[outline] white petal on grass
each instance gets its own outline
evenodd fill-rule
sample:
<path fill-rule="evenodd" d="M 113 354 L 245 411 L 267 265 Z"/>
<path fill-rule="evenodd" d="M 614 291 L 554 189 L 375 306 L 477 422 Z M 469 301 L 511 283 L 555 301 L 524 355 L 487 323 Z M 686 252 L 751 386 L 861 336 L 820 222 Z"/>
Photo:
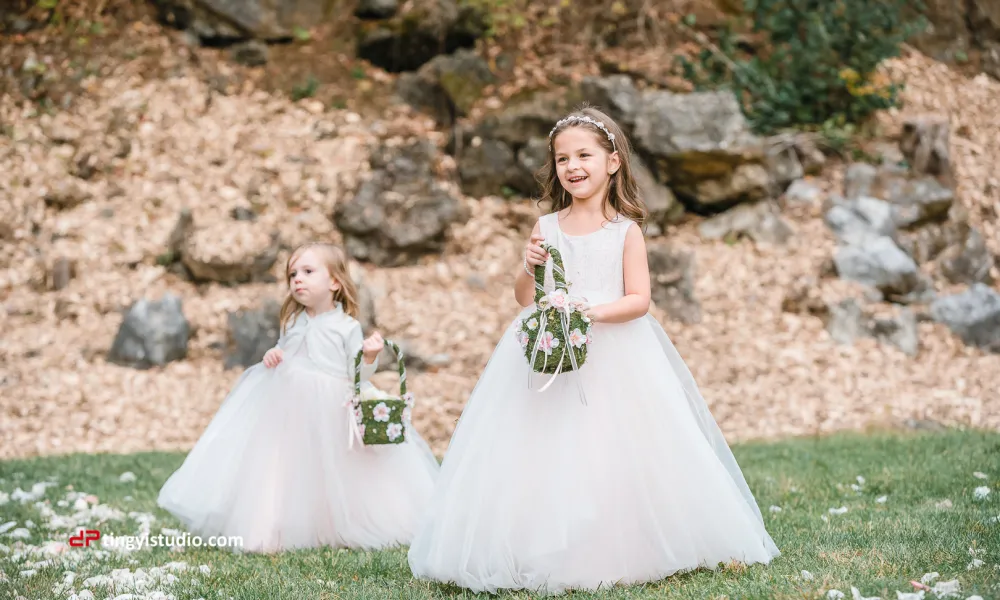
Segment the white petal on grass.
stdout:
<path fill-rule="evenodd" d="M 821 520 L 823 520 L 825 522 L 829 522 L 827 515 L 821 515 Z"/>
<path fill-rule="evenodd" d="M 10 500 L 10 497 L 8 493 L 0 491 L 0 506 L 8 504 Z"/>
<path fill-rule="evenodd" d="M 925 573 L 921 578 L 921 583 L 925 585 L 929 585 L 939 578 L 940 574 L 937 572 Z"/>
<path fill-rule="evenodd" d="M 17 521 L 9 521 L 0 525 L 0 534 L 5 533 L 13 528 L 17 525 Z"/>
<path fill-rule="evenodd" d="M 883 504 L 887 502 L 888 495 L 884 495 L 882 496 L 881 496 L 876 499 L 876 503 Z"/>
<path fill-rule="evenodd" d="M 986 480 L 984 479 L 988 479 L 988 475 L 984 473 L 978 471 L 973 473 L 973 476 L 976 478 Z"/>
<path fill-rule="evenodd" d="M 863 596 L 857 588 L 852 586 L 851 588 L 852 596 L 853 600 L 881 600 L 879 596 L 867 597 Z"/>
<path fill-rule="evenodd" d="M 864 477 L 862 476 L 857 476 L 856 481 L 857 479 L 858 484 L 863 485 L 864 485 L 866 481 Z"/>
<path fill-rule="evenodd" d="M 923 590 L 913 593 L 906 593 L 898 591 L 896 592 L 897 600 L 923 600 L 925 594 Z"/>
<path fill-rule="evenodd" d="M 935 504 L 936 509 L 949 509 L 953 507 L 953 503 L 950 499 L 946 499 Z"/>
<path fill-rule="evenodd" d="M 769 507 L 769 511 L 772 513 L 777 513 L 782 511 L 782 508 L 779 506 L 773 505 Z"/>
<path fill-rule="evenodd" d="M 861 486 L 857 484 L 851 484 L 851 489 L 857 493 L 861 493 L 863 490 L 862 486 Z"/>
<path fill-rule="evenodd" d="M 967 571 L 978 569 L 984 565 L 984 561 L 980 559 L 973 559 L 969 565 L 967 565 Z"/>
<path fill-rule="evenodd" d="M 829 600 L 841 600 L 845 598 L 845 594 L 841 591 L 836 589 L 832 589 L 827 591 L 825 597 Z"/>
<path fill-rule="evenodd" d="M 828 510 L 829 514 L 834 515 L 840 515 L 844 514 L 848 512 L 848 508 L 846 506 L 842 506 L 838 508 L 831 508 Z"/>
<path fill-rule="evenodd" d="M 26 528 L 18 528 L 7 535 L 14 539 L 30 539 L 32 533 Z"/>
<path fill-rule="evenodd" d="M 199 568 L 200 572 L 204 575 L 210 575 L 211 571 L 210 567 L 207 565 L 200 565 Z"/>
<path fill-rule="evenodd" d="M 991 491 L 989 487 L 985 486 L 981 486 L 974 489 L 974 495 L 975 499 L 980 500 L 986 499 L 990 495 Z"/>
<path fill-rule="evenodd" d="M 132 471 L 128 471 L 121 474 L 118 481 L 125 483 L 135 482 L 137 478 L 135 474 Z"/>
<path fill-rule="evenodd" d="M 801 579 L 805 581 L 810 581 L 814 579 L 814 577 L 812 573 L 806 570 L 802 570 L 800 574 Z"/>
<path fill-rule="evenodd" d="M 983 600 L 982 596 L 974 595 L 969 597 L 965 599 L 968 600 Z"/>
<path fill-rule="evenodd" d="M 933 593 L 939 598 L 945 598 L 958 597 L 961 589 L 958 579 L 949 581 L 936 583 L 932 590 Z"/>

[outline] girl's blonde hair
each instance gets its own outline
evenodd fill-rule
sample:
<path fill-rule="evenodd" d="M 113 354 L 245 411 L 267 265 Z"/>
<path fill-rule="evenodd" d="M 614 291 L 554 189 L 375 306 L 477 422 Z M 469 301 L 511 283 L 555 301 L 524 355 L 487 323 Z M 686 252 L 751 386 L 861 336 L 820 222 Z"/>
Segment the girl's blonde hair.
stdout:
<path fill-rule="evenodd" d="M 640 197 L 638 184 L 632 171 L 632 146 L 619 125 L 605 113 L 592 107 L 585 106 L 566 117 L 588 117 L 595 121 L 601 122 L 614 137 L 614 142 L 608 139 L 607 134 L 597 126 L 586 121 L 572 120 L 557 125 L 550 134 L 549 157 L 547 162 L 540 170 L 537 177 L 542 189 L 542 193 L 538 203 L 548 202 L 555 213 L 572 205 L 572 196 L 562 185 L 557 176 L 554 149 L 554 141 L 559 134 L 573 126 L 591 131 L 600 146 L 610 154 L 617 151 L 620 159 L 620 168 L 610 177 L 605 200 L 605 207 L 609 206 L 617 213 L 636 222 L 642 228 L 649 213 Z M 605 216 L 610 219 L 614 218 L 614 214 Z"/>
<path fill-rule="evenodd" d="M 286 284 L 290 286 L 291 268 L 294 262 L 307 250 L 314 250 L 325 264 L 332 279 L 340 284 L 340 288 L 332 293 L 333 301 L 342 303 L 344 312 L 355 318 L 359 315 L 359 306 L 357 289 L 350 275 L 345 253 L 341 248 L 333 244 L 318 242 L 311 242 L 299 246 L 291 254 L 286 264 L 285 277 Z M 279 315 L 281 330 L 283 333 L 292 321 L 305 310 L 305 306 L 298 302 L 290 291 L 281 308 Z"/>

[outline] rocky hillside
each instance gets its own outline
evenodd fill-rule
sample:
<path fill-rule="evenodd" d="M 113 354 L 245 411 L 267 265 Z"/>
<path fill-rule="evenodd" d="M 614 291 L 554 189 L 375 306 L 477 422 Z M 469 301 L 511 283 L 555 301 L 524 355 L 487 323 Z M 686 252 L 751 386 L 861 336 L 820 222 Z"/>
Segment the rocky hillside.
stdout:
<path fill-rule="evenodd" d="M 931 427 L 940 422 L 1000 428 L 1000 294 L 996 292 L 1000 189 L 993 166 L 1000 155 L 1000 81 L 958 70 L 913 50 L 884 68 L 907 83 L 904 108 L 878 115 L 878 136 L 865 141 L 866 163 L 843 159 L 808 136 L 759 137 L 751 132 L 733 97 L 721 92 L 685 94 L 640 51 L 608 68 L 621 46 L 576 64 L 549 32 L 550 54 L 507 48 L 487 39 L 476 14 L 448 3 L 413 30 L 411 9 L 387 1 L 358 4 L 347 50 L 331 50 L 331 29 L 304 29 L 292 16 L 270 15 L 248 23 L 194 10 L 208 2 L 157 2 L 143 10 L 111 4 L 112 17 L 79 9 L 73 31 L 4 14 L 10 44 L 0 44 L 0 78 L 13 93 L 0 95 L 0 228 L 0 455 L 190 447 L 237 378 L 276 338 L 275 305 L 283 296 L 282 269 L 291 247 L 314 238 L 345 244 L 365 293 L 366 323 L 410 348 L 417 425 L 441 453 L 477 377 L 517 309 L 510 290 L 525 236 L 539 213 L 530 197 L 550 124 L 578 100 L 601 104 L 626 126 L 640 153 L 644 194 L 654 216 L 647 233 L 654 287 L 655 312 L 687 361 L 725 432 L 733 439 L 807 434 L 877 424 Z M 280 71 L 294 72 L 320 52 L 330 80 L 314 90 L 282 88 Z M 442 36 L 422 57 L 396 52 Z"/>

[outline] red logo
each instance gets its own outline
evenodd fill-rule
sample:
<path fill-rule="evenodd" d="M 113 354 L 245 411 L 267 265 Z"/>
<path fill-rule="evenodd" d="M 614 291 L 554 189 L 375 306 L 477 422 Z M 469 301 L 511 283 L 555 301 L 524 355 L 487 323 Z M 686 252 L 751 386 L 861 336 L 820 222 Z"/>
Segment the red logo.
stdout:
<path fill-rule="evenodd" d="M 84 546 L 89 547 L 91 541 L 95 541 L 100 539 L 101 535 L 98 530 L 82 530 L 75 535 L 69 538 L 69 545 L 73 547 L 80 547 Z"/>

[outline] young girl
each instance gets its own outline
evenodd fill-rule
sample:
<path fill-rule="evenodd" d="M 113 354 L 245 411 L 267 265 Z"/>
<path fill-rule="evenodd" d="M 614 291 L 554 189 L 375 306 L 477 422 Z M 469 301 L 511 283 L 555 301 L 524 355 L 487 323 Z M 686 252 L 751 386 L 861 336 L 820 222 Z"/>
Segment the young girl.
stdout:
<path fill-rule="evenodd" d="M 515 296 L 527 316 L 533 310 L 534 266 L 547 263 L 541 240 L 561 251 L 571 295 L 585 297 L 594 327 L 586 361 L 577 372 L 558 375 L 547 391 L 528 389 L 530 369 L 512 325 L 501 340 L 471 396 L 450 443 L 427 516 L 409 551 L 409 563 L 415 576 L 452 583 L 474 590 L 525 589 L 554 593 L 657 580 L 677 572 L 729 562 L 766 563 L 780 553 L 764 527 L 761 514 L 733 456 L 684 363 L 658 323 L 648 314 L 650 280 L 641 226 L 645 213 L 630 166 L 630 146 L 618 126 L 600 111 L 585 109 L 558 122 L 551 133 L 544 197 L 557 211 L 542 217 L 535 226 L 516 279 Z"/>
<path fill-rule="evenodd" d="M 410 543 L 432 489 L 439 465 L 425 442 L 411 429 L 408 443 L 386 447 L 348 448 L 349 409 L 344 405 L 352 392 L 354 358 L 360 348 L 364 350 L 363 380 L 373 373 L 384 342 L 377 333 L 363 341 L 361 325 L 354 318 L 358 313 L 357 293 L 341 249 L 328 244 L 313 243 L 297 248 L 288 260 L 285 277 L 291 291 L 280 312 L 282 332 L 277 345 L 266 353 L 262 362 L 246 370 L 178 471 L 173 474 L 160 491 L 158 504 L 178 517 L 194 534 L 243 536 L 243 550 L 267 552 L 320 545 L 374 548 Z"/>

